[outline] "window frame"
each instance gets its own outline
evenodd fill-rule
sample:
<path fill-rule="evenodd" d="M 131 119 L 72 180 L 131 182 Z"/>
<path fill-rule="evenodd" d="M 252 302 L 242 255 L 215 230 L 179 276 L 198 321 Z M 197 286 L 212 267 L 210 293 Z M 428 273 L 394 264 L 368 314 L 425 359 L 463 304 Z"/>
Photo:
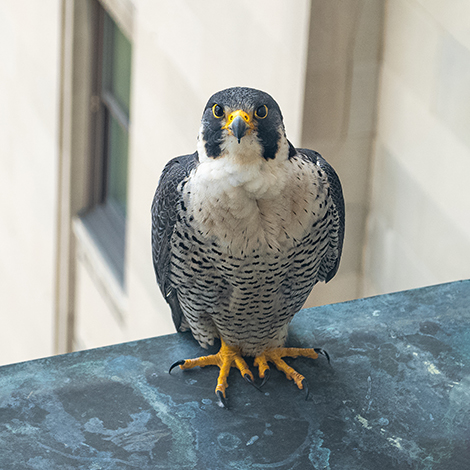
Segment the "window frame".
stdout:
<path fill-rule="evenodd" d="M 117 28 L 121 27 L 98 0 L 95 9 L 93 35 L 95 39 L 92 54 L 92 74 L 90 108 L 91 112 L 90 125 L 90 154 L 89 177 L 89 205 L 80 215 L 81 222 L 89 232 L 96 245 L 102 252 L 103 257 L 107 262 L 112 273 L 122 288 L 125 290 L 125 256 L 126 234 L 126 217 L 116 205 L 108 196 L 109 180 L 110 147 L 111 143 L 110 129 L 112 116 L 129 136 L 130 132 L 130 119 L 111 92 L 103 86 L 105 62 L 104 54 L 105 48 L 105 22 L 108 18 Z M 127 37 L 124 31 L 120 28 L 122 33 Z M 126 155 L 129 157 L 129 147 Z"/>

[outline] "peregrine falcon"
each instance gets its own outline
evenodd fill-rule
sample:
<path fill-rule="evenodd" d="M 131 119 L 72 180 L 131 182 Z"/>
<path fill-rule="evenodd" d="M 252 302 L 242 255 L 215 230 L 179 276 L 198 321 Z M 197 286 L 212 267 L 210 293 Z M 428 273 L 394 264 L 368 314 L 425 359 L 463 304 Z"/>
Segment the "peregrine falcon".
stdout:
<path fill-rule="evenodd" d="M 287 139 L 280 107 L 269 94 L 252 88 L 234 87 L 215 93 L 208 101 L 203 113 L 195 153 L 174 158 L 164 167 L 152 205 L 152 250 L 157 282 L 164 297 L 170 306 L 173 320 L 178 331 L 189 330 L 202 347 L 206 348 L 219 338 L 222 346 L 217 354 L 179 361 L 173 365 L 185 370 L 196 366 L 217 365 L 220 369 L 216 390 L 221 406 L 226 406 L 227 378 L 231 367 L 236 367 L 247 381 L 254 384 L 254 377 L 242 356 L 252 356 L 260 378 L 265 379 L 271 362 L 301 389 L 305 386 L 304 377 L 289 366 L 282 358 L 302 356 L 316 359 L 321 349 L 284 348 L 289 322 L 302 307 L 316 282 L 332 280 L 338 270 L 344 237 L 344 203 L 340 181 L 332 167 L 316 151 L 294 147 Z"/>

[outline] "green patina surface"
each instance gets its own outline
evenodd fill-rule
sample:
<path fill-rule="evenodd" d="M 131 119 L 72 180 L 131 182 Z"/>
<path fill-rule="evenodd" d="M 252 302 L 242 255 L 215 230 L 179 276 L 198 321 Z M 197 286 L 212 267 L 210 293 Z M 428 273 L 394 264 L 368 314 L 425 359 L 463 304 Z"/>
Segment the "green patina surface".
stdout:
<path fill-rule="evenodd" d="M 291 324 L 289 342 L 291 346 L 323 347 L 332 357 L 331 368 L 323 357 L 315 361 L 301 358 L 289 361 L 309 381 L 310 395 L 307 402 L 303 393 L 275 370 L 260 392 L 246 383 L 235 370 L 229 378 L 230 411 L 219 408 L 213 392 L 218 372 L 213 368 L 167 373 L 169 365 L 176 360 L 201 355 L 201 350 L 189 335 L 172 335 L 12 365 L 0 368 L 0 469 L 22 469 L 214 469 L 468 469 L 470 458 L 470 281 L 463 281 L 300 311 Z"/>

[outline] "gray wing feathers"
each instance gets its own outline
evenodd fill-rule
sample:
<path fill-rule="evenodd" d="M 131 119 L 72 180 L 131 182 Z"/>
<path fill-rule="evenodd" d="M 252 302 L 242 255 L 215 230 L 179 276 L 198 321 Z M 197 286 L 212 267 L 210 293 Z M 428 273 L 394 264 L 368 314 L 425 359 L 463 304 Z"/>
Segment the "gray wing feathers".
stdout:
<path fill-rule="evenodd" d="M 318 276 L 320 280 L 328 282 L 334 277 L 338 270 L 343 247 L 345 224 L 345 208 L 343 194 L 341 184 L 338 176 L 332 166 L 318 153 L 312 150 L 306 149 L 297 149 L 297 152 L 303 155 L 310 161 L 318 165 L 325 173 L 328 179 L 330 194 L 333 204 L 333 208 L 330 215 L 332 219 L 330 226 L 330 231 L 329 235 L 330 243 L 330 247 L 325 258 L 321 264 Z"/>
<path fill-rule="evenodd" d="M 153 261 L 157 282 L 164 297 L 170 306 L 175 327 L 179 330 L 183 316 L 176 292 L 170 281 L 171 238 L 177 218 L 178 205 L 181 195 L 180 184 L 198 164 L 198 157 L 197 152 L 193 154 L 175 158 L 168 162 L 163 171 L 154 197 L 151 209 L 152 217 L 152 249 Z"/>

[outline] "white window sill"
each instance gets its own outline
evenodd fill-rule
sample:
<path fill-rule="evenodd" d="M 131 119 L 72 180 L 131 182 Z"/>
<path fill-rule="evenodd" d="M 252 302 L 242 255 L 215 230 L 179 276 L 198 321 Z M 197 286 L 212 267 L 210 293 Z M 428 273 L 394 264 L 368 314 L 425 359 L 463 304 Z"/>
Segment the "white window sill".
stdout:
<path fill-rule="evenodd" d="M 76 240 L 77 257 L 83 263 L 101 295 L 111 308 L 119 323 L 124 324 L 128 310 L 128 297 L 124 287 L 123 268 L 119 269 L 117 259 L 123 256 L 124 251 L 122 245 L 124 241 L 109 223 L 98 208 L 95 208 L 92 214 L 88 214 L 83 217 L 75 217 L 72 222 L 72 227 Z M 101 240 L 105 239 L 108 243 L 104 250 L 102 242 L 98 240 L 98 236 Z"/>

